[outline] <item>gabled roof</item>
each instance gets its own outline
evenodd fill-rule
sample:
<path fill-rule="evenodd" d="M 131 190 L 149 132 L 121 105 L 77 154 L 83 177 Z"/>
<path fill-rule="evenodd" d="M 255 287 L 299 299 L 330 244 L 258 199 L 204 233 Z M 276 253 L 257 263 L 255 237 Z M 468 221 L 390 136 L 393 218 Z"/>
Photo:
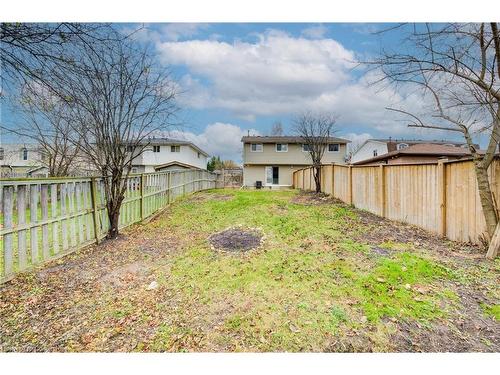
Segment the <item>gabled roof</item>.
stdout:
<path fill-rule="evenodd" d="M 304 138 L 299 136 L 243 136 L 241 140 L 244 143 L 280 143 L 297 144 L 304 143 Z M 345 139 L 334 137 L 329 137 L 327 143 L 334 143 L 345 144 L 351 142 Z"/>
<path fill-rule="evenodd" d="M 405 155 L 436 156 L 450 156 L 461 157 L 470 155 L 470 151 L 465 148 L 453 146 L 448 146 L 440 144 L 424 143 L 419 143 L 400 150 L 393 151 L 368 159 L 363 160 L 353 163 L 353 165 L 367 164 L 383 160 L 390 159 Z"/>
<path fill-rule="evenodd" d="M 177 161 L 172 161 L 170 162 L 154 166 L 155 171 L 156 170 L 160 170 L 171 166 L 176 165 L 190 169 L 200 169 L 202 168 L 185 163 Z"/>
<path fill-rule="evenodd" d="M 171 138 L 162 137 L 158 138 L 154 137 L 153 138 L 149 138 L 142 141 L 141 143 L 142 145 L 147 144 L 152 145 L 150 146 L 157 145 L 186 145 L 190 146 L 198 152 L 199 152 L 206 156 L 209 156 L 209 154 L 203 150 L 191 141 L 177 139 Z"/>

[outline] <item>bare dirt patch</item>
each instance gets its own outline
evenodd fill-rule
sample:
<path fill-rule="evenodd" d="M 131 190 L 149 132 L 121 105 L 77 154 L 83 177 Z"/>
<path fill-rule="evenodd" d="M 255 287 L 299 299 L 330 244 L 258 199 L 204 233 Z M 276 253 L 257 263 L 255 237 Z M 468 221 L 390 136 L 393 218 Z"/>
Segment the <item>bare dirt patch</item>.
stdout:
<path fill-rule="evenodd" d="M 324 205 L 329 204 L 336 203 L 338 200 L 324 193 L 309 192 L 304 191 L 297 195 L 291 200 L 292 203 L 304 205 Z"/>
<path fill-rule="evenodd" d="M 366 243 L 375 247 L 374 252 L 378 252 L 375 248 L 385 242 L 391 242 L 407 244 L 417 248 L 423 248 L 431 250 L 439 255 L 450 256 L 455 256 L 465 261 L 470 260 L 482 260 L 484 257 L 484 251 L 480 246 L 469 243 L 462 243 L 450 241 L 442 238 L 437 235 L 425 230 L 409 224 L 389 220 L 363 210 L 353 209 L 356 214 L 357 218 L 347 218 L 352 222 L 352 229 L 360 224 L 364 226 L 364 230 L 360 233 L 353 233 L 348 231 L 356 241 Z"/>
<path fill-rule="evenodd" d="M 233 252 L 246 252 L 261 246 L 262 235 L 258 229 L 230 228 L 214 234 L 209 237 L 209 241 L 215 249 Z"/>

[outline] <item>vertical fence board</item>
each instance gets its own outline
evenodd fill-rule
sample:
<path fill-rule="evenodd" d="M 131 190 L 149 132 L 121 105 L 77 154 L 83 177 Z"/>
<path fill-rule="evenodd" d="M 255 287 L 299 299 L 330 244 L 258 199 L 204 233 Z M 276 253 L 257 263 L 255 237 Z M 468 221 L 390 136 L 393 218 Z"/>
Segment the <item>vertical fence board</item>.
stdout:
<path fill-rule="evenodd" d="M 14 198 L 13 187 L 7 186 L 3 188 L 2 198 L 3 200 L 3 227 L 6 229 L 13 229 L 13 210 Z M 3 242 L 3 261 L 4 265 L 3 270 L 3 276 L 10 276 L 13 272 L 14 259 L 13 248 L 13 233 L 9 233 L 4 235 Z"/>
<path fill-rule="evenodd" d="M 57 193 L 58 195 L 57 188 L 59 184 L 55 183 L 51 185 L 51 193 L 50 191 L 51 197 L 51 218 L 54 219 L 58 217 L 58 204 Z M 52 225 L 52 233 L 53 241 L 52 246 L 53 254 L 57 254 L 59 251 L 59 223 L 55 221 Z"/>
<path fill-rule="evenodd" d="M 41 205 L 41 212 L 42 216 L 41 217 L 42 221 L 47 221 L 49 217 L 48 210 L 49 203 L 48 186 L 47 184 L 41 184 L 41 194 L 40 192 L 41 199 L 40 201 Z M 49 238 L 49 231 L 48 224 L 42 224 L 42 255 L 44 260 L 50 259 Z"/>
<path fill-rule="evenodd" d="M 31 246 L 30 247 L 32 264 L 38 263 L 39 259 L 38 244 L 38 228 L 36 224 L 38 220 L 38 185 L 30 185 L 30 221 L 33 226 L 30 231 L 30 242 Z"/>
<path fill-rule="evenodd" d="M 61 216 L 64 217 L 68 214 L 67 207 L 66 209 L 67 203 L 67 184 L 63 182 L 60 186 L 60 192 L 61 196 L 60 200 L 61 210 Z M 67 219 L 63 218 L 61 225 L 62 245 L 62 250 L 65 251 L 68 249 L 68 232 L 67 228 L 68 224 Z"/>
<path fill-rule="evenodd" d="M 21 227 L 26 224 L 26 211 L 27 207 L 26 202 L 26 185 L 19 185 L 17 189 L 17 203 L 18 225 Z M 26 230 L 22 229 L 18 231 L 18 255 L 19 269 L 22 270 L 26 269 L 28 264 L 27 253 Z"/>

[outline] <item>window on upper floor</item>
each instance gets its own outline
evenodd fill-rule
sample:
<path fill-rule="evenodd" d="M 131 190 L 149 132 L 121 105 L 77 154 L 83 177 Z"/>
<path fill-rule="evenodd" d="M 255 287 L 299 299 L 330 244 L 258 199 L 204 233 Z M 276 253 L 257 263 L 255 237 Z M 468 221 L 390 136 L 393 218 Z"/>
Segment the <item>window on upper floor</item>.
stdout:
<path fill-rule="evenodd" d="M 28 160 L 28 150 L 27 148 L 23 148 L 22 150 L 21 148 L 21 159 L 24 160 Z"/>
<path fill-rule="evenodd" d="M 180 152 L 180 145 L 172 145 L 171 148 L 171 152 Z"/>
<path fill-rule="evenodd" d="M 340 144 L 328 144 L 328 151 L 331 152 L 339 152 L 340 150 Z"/>
<path fill-rule="evenodd" d="M 134 147 L 129 145 L 129 146 L 126 147 L 126 152 L 128 152 L 132 153 L 134 151 Z"/>
<path fill-rule="evenodd" d="M 374 151 L 373 149 L 373 157 L 374 157 L 378 156 L 378 152 L 376 148 Z"/>
<path fill-rule="evenodd" d="M 197 154 L 198 158 L 201 158 L 201 154 L 199 151 Z"/>
<path fill-rule="evenodd" d="M 283 144 L 277 143 L 276 146 L 276 152 L 287 152 L 288 150 L 288 144 Z"/>
<path fill-rule="evenodd" d="M 0 160 L 4 160 L 4 149 L 2 148 L 0 148 Z"/>
<path fill-rule="evenodd" d="M 311 145 L 307 144 L 302 144 L 302 148 L 303 152 L 310 152 L 311 150 Z"/>
<path fill-rule="evenodd" d="M 409 145 L 405 143 L 401 143 L 397 144 L 397 150 L 401 150 L 406 148 L 410 146 Z"/>
<path fill-rule="evenodd" d="M 263 144 L 256 143 L 252 143 L 251 146 L 251 152 L 262 152 L 263 150 Z"/>
<path fill-rule="evenodd" d="M 160 152 L 160 146 L 158 145 L 154 146 L 153 147 L 153 152 L 158 153 Z"/>

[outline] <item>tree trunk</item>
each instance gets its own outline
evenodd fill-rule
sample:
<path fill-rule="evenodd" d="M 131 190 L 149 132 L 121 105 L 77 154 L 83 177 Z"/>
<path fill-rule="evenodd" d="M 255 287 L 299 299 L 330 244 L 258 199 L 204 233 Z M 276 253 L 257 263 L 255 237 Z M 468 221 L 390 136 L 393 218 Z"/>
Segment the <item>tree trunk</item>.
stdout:
<path fill-rule="evenodd" d="M 315 166 L 314 170 L 315 170 L 314 176 L 315 184 L 315 189 L 316 193 L 320 193 L 321 191 L 321 166 Z"/>
<path fill-rule="evenodd" d="M 493 259 L 497 257 L 499 252 L 500 244 L 500 222 L 496 224 L 496 228 L 494 234 L 491 239 L 486 257 L 490 259 Z"/>
<path fill-rule="evenodd" d="M 486 223 L 487 232 L 489 237 L 488 239 L 491 240 L 495 232 L 497 225 L 498 219 L 494 201 L 489 182 L 487 168 L 484 167 L 482 161 L 478 160 L 474 160 L 477 181 L 480 200 L 482 207 Z"/>
<path fill-rule="evenodd" d="M 119 233 L 119 217 L 120 211 L 119 207 L 115 207 L 111 208 L 108 205 L 108 218 L 110 223 L 110 227 L 108 231 L 108 236 L 107 234 L 108 239 L 115 239 L 118 237 Z"/>

